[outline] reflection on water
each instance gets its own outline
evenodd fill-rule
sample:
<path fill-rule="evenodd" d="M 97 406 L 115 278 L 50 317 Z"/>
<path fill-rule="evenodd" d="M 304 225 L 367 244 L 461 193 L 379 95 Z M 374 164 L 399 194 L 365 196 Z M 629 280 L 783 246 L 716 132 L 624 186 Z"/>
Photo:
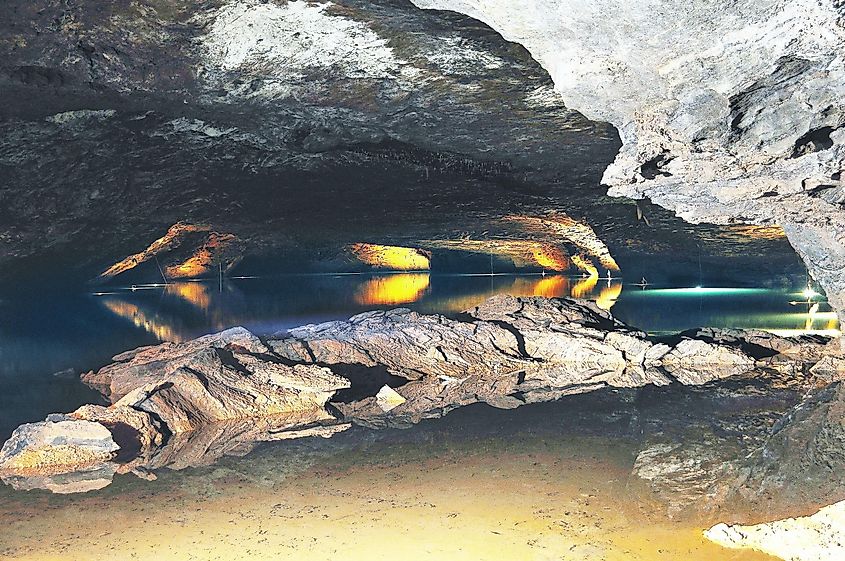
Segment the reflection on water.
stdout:
<path fill-rule="evenodd" d="M 614 309 L 614 314 L 621 319 L 653 333 L 668 333 L 699 326 L 748 329 L 762 329 L 786 336 L 808 333 L 830 336 L 839 336 L 839 323 L 836 315 L 821 295 L 817 295 L 808 303 L 802 289 L 724 288 L 693 287 L 689 288 L 655 289 L 642 290 L 637 288 L 625 290 Z"/>
<path fill-rule="evenodd" d="M 654 333 L 674 332 L 698 326 L 768 329 L 782 333 L 813 332 L 835 334 L 838 327 L 836 316 L 817 294 L 807 306 L 803 283 L 796 279 L 795 288 L 769 289 L 668 289 L 625 285 L 618 279 L 556 275 L 440 275 L 424 273 L 393 274 L 297 275 L 204 282 L 180 282 L 162 286 L 127 287 L 96 294 L 64 295 L 23 302 L 5 300 L 0 308 L 0 437 L 6 438 L 19 423 L 42 419 L 51 412 L 72 410 L 84 403 L 97 401 L 98 396 L 77 382 L 79 373 L 107 364 L 113 355 L 128 349 L 163 341 L 181 341 L 241 324 L 261 336 L 308 323 L 342 319 L 369 309 L 405 306 L 423 313 L 457 314 L 476 305 L 493 294 L 507 293 L 519 296 L 575 297 L 592 299 L 624 322 Z"/>
<path fill-rule="evenodd" d="M 326 311 L 334 320 L 368 309 L 407 305 L 428 313 L 458 313 L 476 305 L 494 294 L 506 293 L 518 296 L 575 297 L 593 300 L 603 309 L 610 309 L 623 290 L 620 279 L 606 280 L 592 276 L 573 278 L 561 275 L 510 275 L 438 276 L 427 273 L 402 273 L 370 275 L 311 275 L 280 277 L 273 279 L 239 279 L 226 281 L 222 286 L 212 282 L 176 282 L 160 286 L 143 286 L 95 294 L 95 301 L 114 313 L 163 341 L 182 341 L 210 331 L 221 330 L 236 325 L 243 325 L 260 333 L 268 333 L 298 324 L 285 319 L 304 313 L 303 322 L 315 320 L 308 311 Z"/>
<path fill-rule="evenodd" d="M 606 407 L 588 395 L 577 400 L 529 406 L 508 412 L 475 405 L 405 431 L 353 428 L 328 440 L 303 440 L 263 445 L 245 459 L 229 457 L 212 466 L 173 471 L 159 470 L 157 482 L 122 476 L 109 488 L 83 495 L 53 496 L 41 491 L 22 493 L 0 486 L 0 557 L 14 560 L 113 561 L 117 559 L 160 560 L 376 560 L 380 559 L 493 561 L 512 560 L 647 561 L 762 561 L 772 559 L 760 553 L 727 550 L 704 540 L 700 531 L 719 519 L 720 513 L 698 513 L 670 518 L 661 499 L 630 474 L 640 446 L 637 426 L 625 400 Z"/>
<path fill-rule="evenodd" d="M 158 287 L 138 287 L 97 294 L 92 300 L 92 305 L 100 305 L 161 341 L 181 341 L 209 332 L 242 325 L 261 334 L 268 334 L 307 322 L 340 319 L 365 310 L 405 305 L 424 313 L 455 314 L 470 308 L 494 294 L 505 293 L 518 296 L 569 297 L 588 299 L 630 324 L 650 332 L 665 333 L 697 327 L 758 328 L 785 334 L 803 332 L 836 335 L 839 320 L 820 295 L 806 301 L 799 290 L 748 288 L 656 288 L 624 285 L 620 278 L 607 279 L 594 276 L 572 277 L 561 275 L 433 275 L 426 272 L 370 275 L 306 275 L 259 279 L 235 279 L 219 285 L 215 282 L 180 282 Z"/>
<path fill-rule="evenodd" d="M 430 284 L 430 275 L 425 273 L 379 276 L 367 280 L 356 290 L 355 301 L 362 305 L 395 305 L 415 302 L 423 298 Z"/>

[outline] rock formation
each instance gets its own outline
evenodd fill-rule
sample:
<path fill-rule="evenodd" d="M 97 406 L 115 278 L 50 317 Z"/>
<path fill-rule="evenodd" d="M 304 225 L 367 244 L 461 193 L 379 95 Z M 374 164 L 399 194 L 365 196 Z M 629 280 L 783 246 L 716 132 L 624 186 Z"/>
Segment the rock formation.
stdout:
<path fill-rule="evenodd" d="M 349 247 L 350 253 L 358 260 L 376 269 L 399 270 L 430 270 L 431 253 L 423 249 L 363 243 L 356 243 Z"/>
<path fill-rule="evenodd" d="M 696 386 L 741 377 L 754 378 L 761 368 L 781 376 L 788 385 L 805 388 L 831 381 L 829 368 L 806 375 L 806 371 L 828 359 L 839 365 L 842 359 L 818 337 L 792 340 L 765 334 L 703 330 L 657 340 L 628 327 L 589 301 L 496 296 L 454 319 L 400 309 L 363 313 L 347 320 L 300 327 L 263 341 L 240 327 L 185 342 L 144 347 L 115 356 L 113 364 L 82 376 L 85 382 L 100 389 L 113 403 L 110 407 L 87 405 L 66 416 L 52 417 L 43 423 L 21 426 L 3 449 L 0 468 L 9 477 L 54 475 L 85 467 L 94 472 L 108 463 L 117 463 L 112 473 L 132 472 L 144 476 L 157 467 L 203 464 L 224 454 L 248 451 L 253 442 L 313 435 L 328 436 L 354 423 L 372 427 L 407 426 L 426 418 L 440 417 L 457 407 L 482 402 L 505 409 L 605 388 L 659 387 L 674 384 Z M 40 437 L 44 431 L 55 436 L 64 426 L 98 429 L 106 443 L 81 441 L 68 450 L 61 439 Z M 645 478 L 660 462 L 644 456 L 639 469 Z M 56 465 L 39 471 L 54 456 Z M 43 485 L 58 485 L 52 478 Z"/>
<path fill-rule="evenodd" d="M 113 458 L 120 447 L 113 440 L 112 433 L 100 423 L 75 419 L 61 415 L 51 415 L 46 421 L 23 425 L 16 430 L 0 451 L 0 465 L 7 473 L 39 475 L 83 471 L 101 464 Z"/>
<path fill-rule="evenodd" d="M 339 366 L 355 365 L 382 369 L 409 382 L 391 390 L 405 400 L 386 411 L 376 396 L 354 404 L 334 404 L 344 415 L 358 421 L 373 421 L 372 417 L 386 418 L 387 422 L 415 422 L 424 417 L 440 416 L 455 407 L 481 401 L 500 407 L 510 407 L 608 387 L 636 387 L 648 384 L 664 385 L 676 381 L 686 384 L 699 384 L 753 370 L 756 361 L 739 349 L 698 340 L 682 339 L 672 346 L 650 340 L 642 333 L 625 327 L 591 302 L 496 296 L 456 320 L 438 316 L 426 316 L 404 309 L 364 313 L 343 322 L 332 322 L 292 329 L 282 338 L 267 341 L 276 354 L 292 361 Z"/>
<path fill-rule="evenodd" d="M 618 149 L 618 136 L 608 124 L 590 121 L 565 106 L 547 72 L 523 49 L 476 20 L 453 13 L 422 10 L 407 2 L 212 0 L 208 2 L 135 0 L 118 4 L 101 0 L 72 3 L 11 0 L 0 5 L 0 165 L 5 180 L 0 187 L 0 285 L 23 290 L 60 274 L 65 283 L 84 282 L 148 248 L 175 224 L 206 226 L 221 237 L 204 241 L 202 235 L 159 258 L 174 276 L 193 276 L 244 259 L 241 266 L 263 263 L 322 261 L 355 241 L 418 248 L 422 240 L 496 239 L 523 242 L 532 238 L 502 224 L 508 215 L 544 220 L 566 214 L 591 228 L 623 270 L 651 255 L 672 253 L 680 269 L 712 255 L 731 260 L 731 266 L 803 272 L 796 256 L 782 239 L 761 239 L 735 227 L 690 226 L 654 205 L 607 200 L 598 180 Z M 526 253 L 531 266 L 561 268 L 560 243 L 564 236 L 550 231 Z M 152 258 L 131 270 L 147 281 L 161 277 Z M 589 26 L 579 37 L 607 37 Z M 600 268 L 574 254 L 573 263 Z"/>
<path fill-rule="evenodd" d="M 145 264 L 156 269 L 152 275 L 160 275 L 159 280 L 190 279 L 219 274 L 218 272 L 228 271 L 238 263 L 242 257 L 243 247 L 235 235 L 215 232 L 209 226 L 178 223 L 169 228 L 167 232 L 141 252 L 128 256 L 107 268 L 94 281 L 98 283 L 110 281 L 128 273 Z"/>
<path fill-rule="evenodd" d="M 158 346 L 142 348 L 115 357 L 119 362 L 83 376 L 83 380 L 106 390 L 116 412 L 126 408 L 147 413 L 162 424 L 169 433 L 190 432 L 210 423 L 283 414 L 300 413 L 312 423 L 329 418 L 323 406 L 337 390 L 349 387 L 349 382 L 324 367 L 300 364 L 290 365 L 274 359 L 258 338 L 241 328 L 235 328 L 181 344 L 166 343 Z"/>
<path fill-rule="evenodd" d="M 770 501 L 821 506 L 845 499 L 845 479 L 841 470 L 845 464 L 845 389 L 841 378 L 834 383 L 811 391 L 772 428 L 771 433 L 761 447 L 750 456 L 737 484 L 737 494 L 743 496 L 748 500 L 758 500 L 763 497 Z"/>
<path fill-rule="evenodd" d="M 841 502 L 826 507 L 811 516 L 781 520 L 750 526 L 719 524 L 705 531 L 705 537 L 725 547 L 755 549 L 791 561 L 837 561 L 845 557 L 845 503 Z"/>
<path fill-rule="evenodd" d="M 779 224 L 845 319 L 845 189 L 841 176 L 845 154 L 845 9 L 839 0 L 775 1 L 743 0 L 728 7 L 717 1 L 695 3 L 667 0 L 656 3 L 577 2 L 570 0 L 539 0 L 519 3 L 494 0 L 412 0 L 416 6 L 461 12 L 485 22 L 508 39 L 523 45 L 551 76 L 565 103 L 592 119 L 608 121 L 617 127 L 624 145 L 603 176 L 611 195 L 649 199 L 692 222 Z"/>

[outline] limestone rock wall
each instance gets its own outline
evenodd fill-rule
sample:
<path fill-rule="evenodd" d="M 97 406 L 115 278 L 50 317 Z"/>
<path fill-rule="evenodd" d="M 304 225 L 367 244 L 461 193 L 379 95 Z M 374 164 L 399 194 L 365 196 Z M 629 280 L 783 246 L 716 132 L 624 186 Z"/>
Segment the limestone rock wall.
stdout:
<path fill-rule="evenodd" d="M 624 144 L 614 163 L 607 168 L 603 179 L 613 195 L 649 199 L 691 222 L 780 224 L 818 282 L 824 287 L 841 316 L 845 317 L 845 192 L 841 177 L 845 146 L 845 5 L 840 0 L 741 0 L 737 2 L 661 0 L 631 2 L 560 0 L 509 2 L 498 0 L 413 0 L 418 7 L 457 11 L 479 19 L 526 48 L 549 73 L 566 104 L 592 119 L 605 120 L 617 126 Z"/>

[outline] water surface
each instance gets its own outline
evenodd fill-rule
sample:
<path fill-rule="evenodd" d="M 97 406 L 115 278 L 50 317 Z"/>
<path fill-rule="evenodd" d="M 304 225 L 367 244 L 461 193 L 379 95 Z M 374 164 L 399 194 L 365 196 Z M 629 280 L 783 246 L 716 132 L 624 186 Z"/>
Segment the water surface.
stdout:
<path fill-rule="evenodd" d="M 737 287 L 699 287 L 637 286 L 617 280 L 555 275 L 437 275 L 421 272 L 394 274 L 285 275 L 265 278 L 235 278 L 222 281 L 180 282 L 162 286 L 115 287 L 90 293 L 42 295 L 34 299 L 0 299 L 0 436 L 5 440 L 17 424 L 43 419 L 48 413 L 73 410 L 81 404 L 101 401 L 100 396 L 77 381 L 79 373 L 107 364 L 112 356 L 124 350 L 165 341 L 182 341 L 239 324 L 263 336 L 308 323 L 341 319 L 366 310 L 406 306 L 421 312 L 453 315 L 476 305 L 495 293 L 507 293 L 519 296 L 571 296 L 591 299 L 623 321 L 652 333 L 669 333 L 700 326 L 767 329 L 786 334 L 802 332 L 834 333 L 839 324 L 820 294 L 808 305 L 802 292 L 805 280 L 798 278 L 765 288 L 750 285 Z"/>
<path fill-rule="evenodd" d="M 150 560 L 376 560 L 381 559 L 444 560 L 762 561 L 772 559 L 762 554 L 724 549 L 706 541 L 700 531 L 720 519 L 722 512 L 675 515 L 630 471 L 640 445 L 629 408 L 621 401 L 580 398 L 504 411 L 477 404 L 403 431 L 353 428 L 328 440 L 319 439 L 265 444 L 243 458 L 226 458 L 212 466 L 173 471 L 160 469 L 157 481 L 144 481 L 127 474 L 105 489 L 90 494 L 57 496 L 41 491 L 18 493 L 0 488 L 0 555 L 3 559 L 85 561 L 127 559 Z"/>
<path fill-rule="evenodd" d="M 743 513 L 707 509 L 706 500 L 681 514 L 631 473 L 642 444 L 638 413 L 624 393 L 608 398 L 592 394 L 500 412 L 480 403 L 403 431 L 354 428 L 330 438 L 250 445 L 208 466 L 159 469 L 153 482 L 119 474 L 109 487 L 76 496 L 0 488 L 0 558 L 33 560 L 380 559 L 680 561 L 761 561 L 769 558 L 759 553 L 725 550 L 702 539 L 701 530 L 724 518 L 743 520 Z M 636 286 L 621 280 L 545 275 L 436 275 L 421 273 L 372 275 L 296 275 L 111 288 L 92 293 L 45 295 L 35 300 L 6 299 L 0 302 L 0 429 L 4 439 L 16 425 L 103 399 L 77 381 L 79 372 L 106 364 L 115 353 L 142 345 L 183 340 L 240 324 L 263 336 L 306 323 L 346 318 L 363 310 L 404 306 L 426 313 L 456 314 L 495 294 L 587 297 L 626 322 L 653 333 L 672 332 L 698 326 L 760 328 L 786 333 L 809 332 L 831 333 L 839 326 L 820 295 L 806 296 L 802 279 L 759 286 L 717 287 Z M 684 433 L 689 423 L 669 419 L 660 422 Z M 711 410 L 701 410 L 703 427 L 714 417 Z M 700 445 L 695 434 L 674 440 Z"/>

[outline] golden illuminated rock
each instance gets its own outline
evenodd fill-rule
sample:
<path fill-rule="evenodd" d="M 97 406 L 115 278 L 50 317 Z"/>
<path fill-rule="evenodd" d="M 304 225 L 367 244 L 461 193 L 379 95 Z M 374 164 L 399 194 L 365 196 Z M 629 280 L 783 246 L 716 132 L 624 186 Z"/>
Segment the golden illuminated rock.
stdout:
<path fill-rule="evenodd" d="M 154 259 L 159 275 L 164 276 L 166 280 L 198 278 L 215 274 L 220 268 L 227 270 L 240 260 L 239 239 L 232 234 L 214 232 L 210 226 L 189 224 L 180 222 L 170 227 L 165 235 L 153 242 L 141 252 L 131 255 L 112 265 L 98 276 L 97 281 L 106 281 L 136 268 L 142 264 Z"/>
<path fill-rule="evenodd" d="M 593 262 L 587 257 L 581 254 L 577 254 L 572 256 L 572 262 L 578 269 L 583 271 L 587 273 L 590 277 L 598 277 L 598 270 Z"/>
<path fill-rule="evenodd" d="M 164 270 L 167 279 L 192 279 L 215 274 L 219 271 L 216 267 L 224 266 L 221 258 L 225 250 L 234 244 L 238 240 L 233 234 L 219 234 L 211 231 L 202 245 L 195 250 L 193 254 L 182 262 L 167 266 Z"/>
<path fill-rule="evenodd" d="M 423 249 L 396 246 L 362 243 L 355 243 L 347 249 L 361 262 L 378 269 L 411 271 L 416 270 L 426 270 L 430 269 L 431 254 Z"/>
<path fill-rule="evenodd" d="M 592 228 L 588 225 L 573 219 L 565 214 L 560 213 L 542 218 L 536 217 L 514 215 L 506 217 L 505 221 L 521 225 L 525 230 L 545 237 L 552 236 L 558 239 L 567 241 L 588 255 L 597 259 L 603 268 L 613 271 L 618 271 L 619 267 L 605 243 L 600 239 Z"/>
<path fill-rule="evenodd" d="M 424 245 L 432 248 L 483 254 L 509 259 L 518 268 L 538 268 L 557 272 L 566 271 L 570 266 L 570 258 L 565 249 L 553 243 L 518 239 L 491 239 L 483 240 L 461 239 L 459 240 L 425 240 Z"/>

